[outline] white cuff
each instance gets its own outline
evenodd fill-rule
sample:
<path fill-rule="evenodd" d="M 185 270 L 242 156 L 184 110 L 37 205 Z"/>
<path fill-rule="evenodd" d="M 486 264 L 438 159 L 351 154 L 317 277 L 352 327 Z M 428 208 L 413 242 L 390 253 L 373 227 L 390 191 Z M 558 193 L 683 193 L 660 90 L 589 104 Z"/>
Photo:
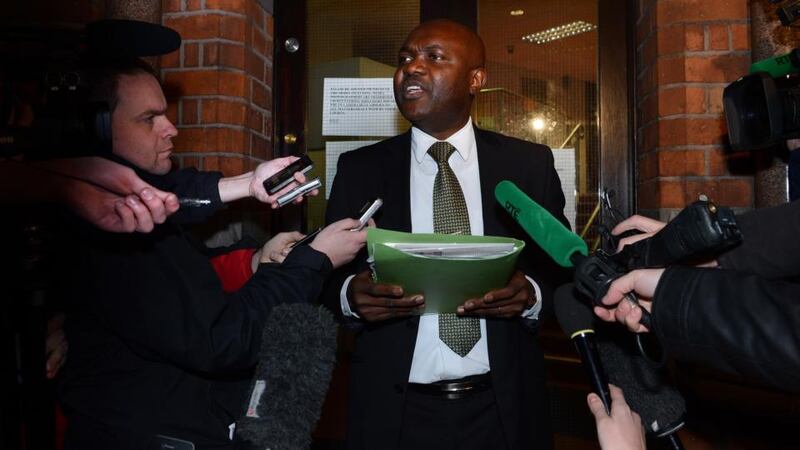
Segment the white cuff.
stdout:
<path fill-rule="evenodd" d="M 526 275 L 526 279 L 530 282 L 535 291 L 536 301 L 534 305 L 527 309 L 522 312 L 521 316 L 526 319 L 538 319 L 539 314 L 541 310 L 542 305 L 541 298 L 541 292 L 540 288 L 536 282 L 531 278 Z"/>
<path fill-rule="evenodd" d="M 355 275 L 350 275 L 343 283 L 342 287 L 340 291 L 340 304 L 342 312 L 345 317 L 350 317 L 361 318 L 358 314 L 351 310 L 347 296 L 348 287 L 351 281 Z M 538 286 L 534 285 L 538 291 Z M 536 313 L 538 317 L 538 309 Z"/>

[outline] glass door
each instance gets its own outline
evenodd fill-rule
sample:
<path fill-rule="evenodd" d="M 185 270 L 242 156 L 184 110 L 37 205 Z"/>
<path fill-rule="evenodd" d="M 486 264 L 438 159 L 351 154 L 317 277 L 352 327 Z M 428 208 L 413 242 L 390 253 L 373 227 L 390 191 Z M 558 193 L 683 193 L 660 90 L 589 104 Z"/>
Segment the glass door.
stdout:
<path fill-rule="evenodd" d="M 552 149 L 566 199 L 565 213 L 576 233 L 584 229 L 597 202 L 600 149 L 598 135 L 598 0 L 549 0 L 529 1 L 507 0 L 478 0 L 478 33 L 486 42 L 488 83 L 474 104 L 473 117 L 479 127 L 522 139 L 547 145 Z"/>

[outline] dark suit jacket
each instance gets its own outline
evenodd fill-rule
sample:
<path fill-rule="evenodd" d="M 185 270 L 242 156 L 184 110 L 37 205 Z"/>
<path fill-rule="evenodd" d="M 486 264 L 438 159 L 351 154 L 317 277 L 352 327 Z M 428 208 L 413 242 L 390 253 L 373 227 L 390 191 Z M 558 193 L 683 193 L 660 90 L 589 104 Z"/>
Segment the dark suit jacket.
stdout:
<path fill-rule="evenodd" d="M 348 418 L 348 447 L 373 450 L 396 448 L 404 409 L 404 398 L 419 322 L 417 318 L 360 324 L 352 361 Z M 521 269 L 541 285 L 547 307 L 556 276 L 563 275 L 494 199 L 494 187 L 504 178 L 513 181 L 533 199 L 566 223 L 563 213 L 564 199 L 550 149 L 544 146 L 477 129 L 475 133 L 479 165 L 485 235 L 511 236 L 528 241 L 520 262 Z M 535 322 L 518 319 L 487 319 L 489 357 L 495 393 L 509 449 L 551 448 L 551 443 L 544 386 L 543 358 L 535 337 Z M 375 218 L 379 228 L 411 232 L 410 197 L 411 132 L 402 135 L 341 155 L 328 206 L 326 221 L 331 222 L 346 217 L 356 217 L 358 209 L 369 199 L 380 196 L 385 203 Z M 325 298 L 332 310 L 340 315 L 339 290 L 345 277 L 364 268 L 362 257 L 360 265 L 356 262 L 339 270 L 332 278 Z"/>

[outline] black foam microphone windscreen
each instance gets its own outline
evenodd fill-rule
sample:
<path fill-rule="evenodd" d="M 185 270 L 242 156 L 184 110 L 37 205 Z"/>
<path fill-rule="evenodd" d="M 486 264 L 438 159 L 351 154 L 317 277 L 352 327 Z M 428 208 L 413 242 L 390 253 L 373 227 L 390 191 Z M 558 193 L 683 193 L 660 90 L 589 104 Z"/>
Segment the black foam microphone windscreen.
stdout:
<path fill-rule="evenodd" d="M 663 437 L 676 431 L 683 426 L 686 407 L 684 398 L 676 388 L 666 383 L 661 372 L 653 367 L 632 348 L 628 348 L 615 341 L 599 340 L 599 351 L 610 382 L 621 388 L 627 402 L 631 408 L 639 414 L 647 431 L 659 437 Z"/>
<path fill-rule="evenodd" d="M 236 432 L 239 437 L 251 444 L 251 448 L 281 450 L 310 448 L 312 430 L 319 418 L 330 380 L 336 357 L 336 323 L 331 313 L 327 309 L 303 303 L 282 304 L 273 308 L 264 326 L 259 359 L 247 401 L 245 415 L 236 422 Z"/>
<path fill-rule="evenodd" d="M 133 20 L 115 19 L 108 19 L 89 23 L 86 28 L 88 52 L 91 56 L 97 58 L 114 58 L 112 59 L 154 56 L 170 53 L 180 48 L 181 38 L 177 31 L 161 25 Z"/>

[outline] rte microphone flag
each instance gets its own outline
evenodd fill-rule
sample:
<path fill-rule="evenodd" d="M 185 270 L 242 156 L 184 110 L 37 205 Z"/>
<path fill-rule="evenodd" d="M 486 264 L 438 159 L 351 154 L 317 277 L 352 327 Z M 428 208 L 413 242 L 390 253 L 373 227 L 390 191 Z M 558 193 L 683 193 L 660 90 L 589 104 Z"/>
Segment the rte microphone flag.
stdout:
<path fill-rule="evenodd" d="M 497 184 L 495 191 L 495 196 L 497 200 L 519 224 L 534 241 L 557 263 L 563 267 L 574 267 L 573 257 L 588 255 L 588 249 L 583 239 L 571 231 L 543 207 L 531 199 L 512 182 L 505 180 Z"/>

